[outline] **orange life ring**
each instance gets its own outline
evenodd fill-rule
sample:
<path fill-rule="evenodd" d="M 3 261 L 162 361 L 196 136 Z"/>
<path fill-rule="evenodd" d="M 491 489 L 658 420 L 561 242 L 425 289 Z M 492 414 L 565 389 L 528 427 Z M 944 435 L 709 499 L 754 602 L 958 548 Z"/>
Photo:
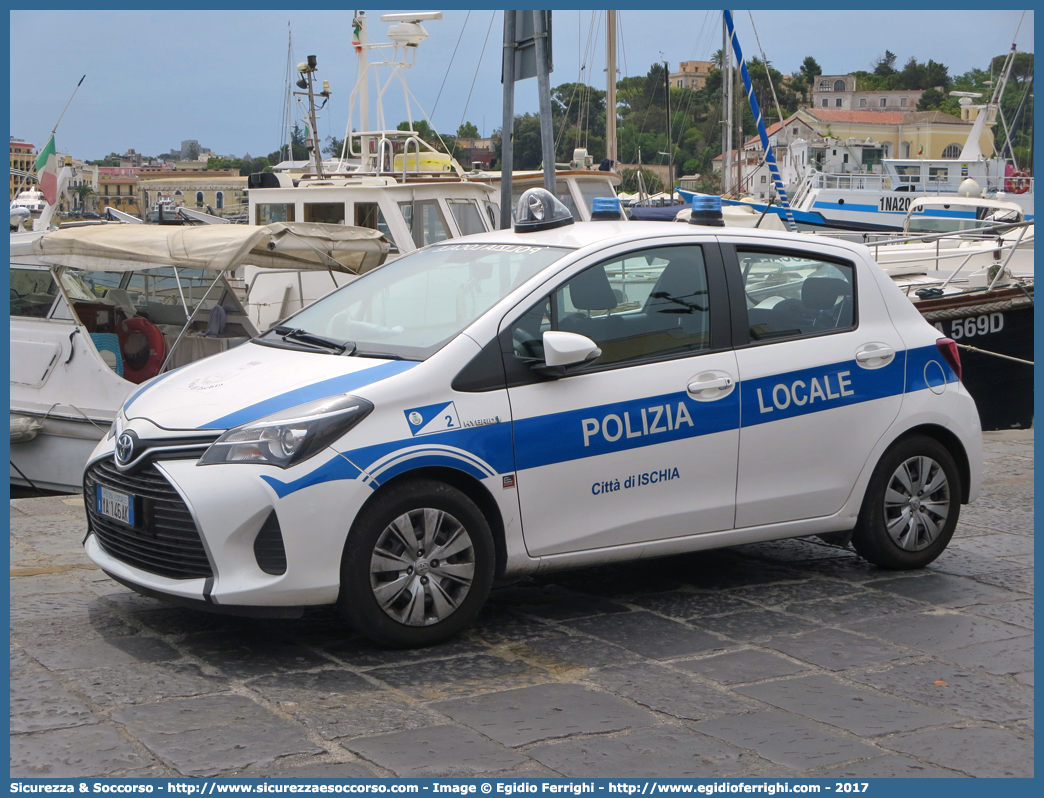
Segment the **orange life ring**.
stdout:
<path fill-rule="evenodd" d="M 1015 171 L 1005 179 L 1005 190 L 1010 193 L 1017 194 L 1022 194 L 1028 192 L 1030 185 L 1030 177 L 1028 173 L 1023 171 Z"/>
<path fill-rule="evenodd" d="M 124 368 L 123 378 L 133 383 L 139 384 L 157 375 L 164 361 L 165 349 L 163 334 L 156 326 L 144 318 L 132 317 L 117 325 L 117 331 Z"/>

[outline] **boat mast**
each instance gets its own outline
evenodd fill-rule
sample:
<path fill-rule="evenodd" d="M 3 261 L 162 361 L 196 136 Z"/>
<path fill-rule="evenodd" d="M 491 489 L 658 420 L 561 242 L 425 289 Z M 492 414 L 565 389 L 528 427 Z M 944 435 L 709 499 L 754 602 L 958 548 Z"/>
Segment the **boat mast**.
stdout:
<path fill-rule="evenodd" d="M 296 86 L 307 91 L 308 103 L 308 116 L 310 131 L 310 148 L 315 174 L 321 179 L 325 177 L 323 170 L 321 150 L 317 129 L 316 117 L 314 85 L 313 75 L 317 69 L 317 57 L 309 54 L 307 61 L 298 65 L 298 71 L 302 76 Z M 325 82 L 321 94 L 324 98 L 329 99 L 329 91 Z"/>
<path fill-rule="evenodd" d="M 671 119 L 670 90 L 669 63 L 664 60 L 665 74 L 665 87 L 666 103 L 667 125 L 667 142 L 668 164 L 669 169 L 668 176 L 668 191 L 670 195 L 670 204 L 673 205 L 674 199 L 674 180 L 673 157 L 673 141 Z"/>
<path fill-rule="evenodd" d="M 611 169 L 616 167 L 617 155 L 616 83 L 616 10 L 608 10 L 607 15 L 607 32 L 606 47 L 607 69 L 606 136 L 606 157 L 611 163 Z"/>
<path fill-rule="evenodd" d="M 748 102 L 754 116 L 756 125 L 765 155 L 765 162 L 768 166 L 789 226 L 792 232 L 798 232 L 778 167 L 759 105 L 743 57 L 742 52 L 734 26 L 731 12 L 726 10 L 723 15 L 728 29 L 747 95 Z"/>
<path fill-rule="evenodd" d="M 367 29 L 365 11 L 358 11 L 353 20 L 353 25 L 357 32 L 357 41 L 354 45 L 357 53 L 357 67 L 360 115 L 360 131 L 369 131 L 369 117 L 368 86 L 369 82 L 368 67 Z M 370 136 L 363 136 L 360 140 L 361 169 L 365 172 L 369 170 L 370 152 Z"/>
<path fill-rule="evenodd" d="M 731 188 L 732 150 L 732 80 L 731 59 L 729 53 L 727 26 L 723 15 L 722 79 L 722 105 L 725 116 L 723 123 L 726 132 L 723 138 L 722 189 L 722 194 L 730 193 Z"/>

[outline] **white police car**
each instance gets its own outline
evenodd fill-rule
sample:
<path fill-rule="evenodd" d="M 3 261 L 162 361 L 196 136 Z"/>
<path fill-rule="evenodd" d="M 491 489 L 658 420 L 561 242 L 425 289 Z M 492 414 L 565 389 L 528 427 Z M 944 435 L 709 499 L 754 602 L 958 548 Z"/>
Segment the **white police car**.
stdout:
<path fill-rule="evenodd" d="M 516 229 L 439 243 L 373 270 L 241 347 L 162 375 L 131 396 L 86 468 L 87 553 L 108 575 L 140 592 L 208 609 L 246 614 L 295 615 L 305 606 L 337 603 L 357 629 L 386 645 L 426 645 L 455 634 L 476 616 L 496 578 L 806 535 L 854 530 L 852 542 L 864 558 L 888 568 L 921 568 L 939 555 L 951 538 L 961 505 L 975 499 L 981 482 L 981 437 L 975 404 L 961 385 L 957 349 L 921 316 L 861 247 L 838 241 L 755 230 L 613 221 L 576 224 L 551 194 L 535 188 L 519 199 Z"/>

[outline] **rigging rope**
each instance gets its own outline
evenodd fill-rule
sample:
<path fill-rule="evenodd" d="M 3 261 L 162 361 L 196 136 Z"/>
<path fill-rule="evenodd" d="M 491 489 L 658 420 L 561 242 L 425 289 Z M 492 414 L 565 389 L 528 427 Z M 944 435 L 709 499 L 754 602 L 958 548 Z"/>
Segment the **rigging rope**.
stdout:
<path fill-rule="evenodd" d="M 1034 365 L 1033 361 L 1023 359 L 979 348 L 965 344 L 957 343 L 957 347 L 974 352 L 989 355 L 1011 361 L 1032 366 Z"/>
<path fill-rule="evenodd" d="M 574 100 L 580 93 L 580 99 L 576 101 L 578 105 L 577 136 L 577 143 L 579 143 L 579 131 L 582 127 L 584 94 L 587 87 L 584 78 L 588 62 L 593 56 L 593 45 L 592 36 L 596 28 L 597 12 L 592 11 L 592 24 L 589 30 L 587 46 L 581 51 L 578 47 L 578 54 L 581 54 L 578 77 L 565 110 L 559 131 L 555 138 L 554 146 L 556 153 L 569 121 L 569 114 Z M 579 21 L 578 23 L 578 42 L 579 38 Z"/>
<path fill-rule="evenodd" d="M 759 50 L 766 75 L 780 122 L 784 119 L 772 79 L 768 61 L 761 44 L 753 18 L 752 13 L 748 10 L 751 23 Z"/>
<path fill-rule="evenodd" d="M 467 100 L 465 104 L 460 124 L 463 125 L 467 110 L 480 69 L 482 61 L 490 33 L 496 14 L 495 10 L 491 16 L 491 20 L 484 41 L 480 55 Z"/>
<path fill-rule="evenodd" d="M 432 110 L 432 116 L 434 116 L 450 70 L 464 33 L 469 19 L 471 11 L 469 10 L 467 14 L 450 60 L 441 86 Z"/>

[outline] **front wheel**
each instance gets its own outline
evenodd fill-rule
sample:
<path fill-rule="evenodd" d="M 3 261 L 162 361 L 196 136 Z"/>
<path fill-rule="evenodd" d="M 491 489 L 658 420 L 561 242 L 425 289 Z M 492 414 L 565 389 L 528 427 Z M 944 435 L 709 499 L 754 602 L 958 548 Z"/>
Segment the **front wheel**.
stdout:
<path fill-rule="evenodd" d="M 879 566 L 892 569 L 912 569 L 925 567 L 940 555 L 951 539 L 959 517 L 961 490 L 960 477 L 951 454 L 940 442 L 925 436 L 914 436 L 898 442 L 884 454 L 871 478 L 852 539 L 853 546 L 862 557 Z"/>
<path fill-rule="evenodd" d="M 490 528 L 479 508 L 465 494 L 446 484 L 429 480 L 418 480 L 390 487 L 380 498 L 360 512 L 348 536 L 341 569 L 340 608 L 357 630 L 379 643 L 394 647 L 420 647 L 434 644 L 455 636 L 476 617 L 488 595 L 494 575 L 495 552 Z"/>

